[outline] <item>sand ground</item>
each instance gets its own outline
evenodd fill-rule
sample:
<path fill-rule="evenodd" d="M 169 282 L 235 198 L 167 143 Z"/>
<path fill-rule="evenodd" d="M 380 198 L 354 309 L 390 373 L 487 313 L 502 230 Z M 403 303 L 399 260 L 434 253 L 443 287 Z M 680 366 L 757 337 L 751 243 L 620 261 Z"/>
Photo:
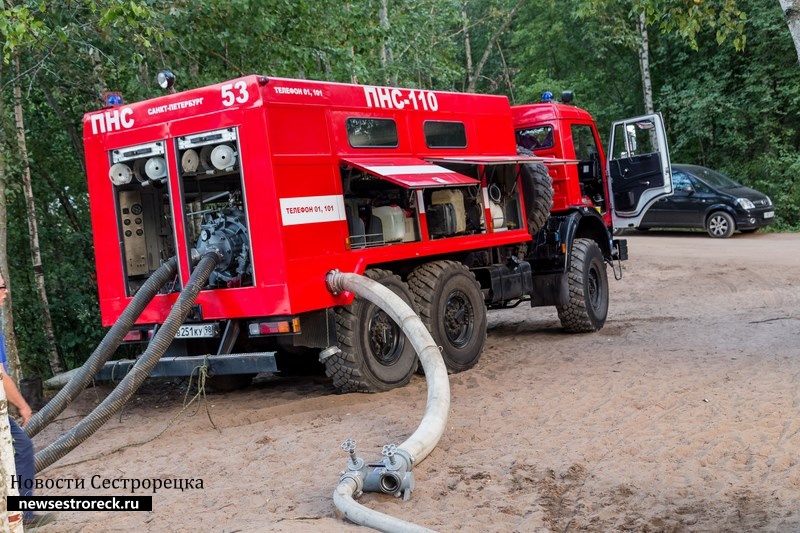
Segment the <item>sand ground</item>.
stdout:
<path fill-rule="evenodd" d="M 452 405 L 446 433 L 435 451 L 415 469 L 416 489 L 409 501 L 368 493 L 359 500 L 368 506 L 439 531 L 800 531 L 800 234 L 753 234 L 720 241 L 699 234 L 652 233 L 628 235 L 630 253 L 622 281 L 611 281 L 611 304 L 607 326 L 597 334 L 563 334 L 554 309 L 521 307 L 490 313 L 487 347 L 477 367 L 451 377 Z M 261 378 L 244 390 L 210 396 L 193 417 L 194 405 L 181 413 L 185 383 L 148 383 L 124 409 L 88 441 L 39 475 L 43 478 L 84 478 L 88 487 L 83 491 L 45 490 L 44 495 L 123 495 L 126 491 L 89 488 L 90 478 L 202 478 L 203 489 L 163 489 L 154 494 L 152 513 L 64 512 L 45 532 L 166 531 L 364 531 L 338 517 L 331 495 L 348 458 L 339 446 L 347 437 L 357 439 L 359 453 L 367 460 L 379 459 L 382 445 L 402 442 L 417 427 L 425 405 L 425 381 L 418 376 L 405 388 L 378 395 L 336 395 L 324 377 Z M 100 387 L 88 390 L 34 441 L 40 448 L 65 431 L 102 400 L 109 389 Z"/>

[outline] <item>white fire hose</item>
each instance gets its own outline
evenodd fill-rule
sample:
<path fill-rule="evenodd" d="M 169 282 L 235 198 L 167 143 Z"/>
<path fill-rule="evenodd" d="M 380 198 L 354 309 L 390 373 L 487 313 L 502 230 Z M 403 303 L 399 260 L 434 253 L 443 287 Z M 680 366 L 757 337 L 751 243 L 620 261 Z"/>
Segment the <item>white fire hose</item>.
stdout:
<path fill-rule="evenodd" d="M 390 316 L 400 327 L 415 349 L 424 370 L 427 384 L 427 402 L 424 416 L 416 431 L 406 440 L 387 454 L 385 471 L 387 478 L 396 479 L 395 472 L 410 472 L 413 467 L 424 460 L 433 450 L 439 441 L 445 429 L 450 405 L 450 392 L 447 371 L 437 345 L 417 314 L 402 299 L 389 289 L 375 281 L 360 275 L 331 271 L 326 278 L 329 290 L 335 293 L 346 291 L 351 292 L 372 302 Z M 336 507 L 352 522 L 383 531 L 398 532 L 418 532 L 430 530 L 368 508 L 357 503 L 354 498 L 360 495 L 364 488 L 365 467 L 359 458 L 350 462 L 351 470 L 343 474 L 333 496 Z M 384 487 L 384 480 L 379 483 Z"/>

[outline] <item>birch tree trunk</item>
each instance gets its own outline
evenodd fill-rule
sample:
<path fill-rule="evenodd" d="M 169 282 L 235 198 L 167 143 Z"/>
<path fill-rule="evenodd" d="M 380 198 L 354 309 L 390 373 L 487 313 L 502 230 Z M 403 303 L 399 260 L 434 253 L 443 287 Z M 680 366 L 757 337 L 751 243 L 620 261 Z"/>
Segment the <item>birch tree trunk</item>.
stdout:
<path fill-rule="evenodd" d="M 0 533 L 19 533 L 23 532 L 22 514 L 16 511 L 8 512 L 6 496 L 18 496 L 18 489 L 12 488 L 11 483 L 12 476 L 16 476 L 13 446 L 8 419 L 8 406 L 1 373 L 0 376 Z"/>
<path fill-rule="evenodd" d="M 380 58 L 381 66 L 385 73 L 393 65 L 393 52 L 391 46 L 387 44 L 390 28 L 388 8 L 388 0 L 381 0 L 381 6 L 379 10 L 379 24 L 384 33 L 384 38 L 381 43 Z M 397 74 L 386 75 L 384 81 L 388 85 L 393 86 L 397 86 Z"/>
<path fill-rule="evenodd" d="M 800 0 L 780 0 L 780 5 L 789 28 L 790 33 L 792 37 L 798 57 L 798 61 L 800 61 Z"/>
<path fill-rule="evenodd" d="M 7 142 L 4 128 L 0 128 L 0 270 L 8 288 L 12 287 L 9 273 L 7 250 L 7 169 L 5 153 Z M 18 380 L 22 379 L 22 373 L 13 325 L 13 319 L 11 293 L 9 289 L 4 307 L 0 309 L 0 320 L 6 343 L 6 351 L 9 373 Z M 0 91 L 0 116 L 5 116 L 3 93 Z M 0 69 L 0 87 L 2 84 L 2 69 Z"/>
<path fill-rule="evenodd" d="M 18 55 L 14 55 L 14 65 L 16 77 L 13 86 L 15 123 L 17 134 L 17 141 L 23 176 L 23 188 L 26 205 L 32 261 L 32 267 L 42 309 L 44 335 L 48 351 L 48 357 L 50 368 L 54 375 L 62 373 L 65 369 L 58 354 L 46 290 L 38 236 L 38 225 L 32 188 L 30 167 L 27 155 L 27 149 L 22 106 L 21 88 L 19 82 L 20 68 Z"/>
<path fill-rule="evenodd" d="M 649 41 L 646 22 L 644 13 L 641 13 L 638 20 L 637 25 L 640 37 L 639 58 L 642 81 L 645 111 L 646 114 L 653 114 L 654 110 L 652 84 L 651 81 L 649 61 Z"/>
<path fill-rule="evenodd" d="M 469 21 L 467 11 L 467 4 L 465 1 L 462 5 L 462 10 L 461 12 L 463 24 L 464 41 L 466 61 L 466 68 L 467 82 L 471 81 L 473 74 L 473 70 L 472 57 L 469 27 Z"/>

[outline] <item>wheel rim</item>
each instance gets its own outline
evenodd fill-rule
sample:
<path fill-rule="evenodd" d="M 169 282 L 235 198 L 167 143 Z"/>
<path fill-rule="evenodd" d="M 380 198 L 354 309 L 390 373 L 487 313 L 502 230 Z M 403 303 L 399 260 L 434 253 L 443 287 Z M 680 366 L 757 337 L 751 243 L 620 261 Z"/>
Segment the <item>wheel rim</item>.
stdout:
<path fill-rule="evenodd" d="M 449 296 L 445 305 L 444 322 L 444 327 L 447 338 L 454 347 L 461 348 L 468 344 L 472 336 L 472 332 L 474 325 L 474 311 L 470 301 L 466 294 L 461 291 L 453 291 Z"/>
<path fill-rule="evenodd" d="M 709 229 L 712 234 L 716 236 L 720 236 L 726 234 L 728 230 L 728 225 L 727 221 L 724 217 L 720 216 L 715 216 L 710 219 L 709 224 Z"/>
<path fill-rule="evenodd" d="M 601 287 L 601 282 L 599 274 L 596 268 L 592 267 L 589 271 L 586 279 L 587 283 L 586 287 L 588 295 L 588 302 L 595 311 L 599 308 L 602 294 Z"/>
<path fill-rule="evenodd" d="M 369 346 L 377 362 L 385 366 L 390 366 L 395 364 L 400 359 L 404 346 L 403 338 L 398 327 L 390 317 L 383 311 L 376 309 L 371 315 L 368 325 Z"/>

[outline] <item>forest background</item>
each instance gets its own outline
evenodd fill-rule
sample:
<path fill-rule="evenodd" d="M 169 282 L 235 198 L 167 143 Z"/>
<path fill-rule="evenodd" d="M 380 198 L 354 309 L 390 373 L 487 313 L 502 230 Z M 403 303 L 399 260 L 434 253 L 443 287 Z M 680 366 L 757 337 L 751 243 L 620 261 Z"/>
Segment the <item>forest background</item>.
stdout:
<path fill-rule="evenodd" d="M 668 131 L 672 161 L 710 166 L 768 194 L 776 205 L 776 231 L 800 230 L 800 92 L 798 56 L 792 37 L 800 12 L 800 0 L 573 0 L 535 2 L 531 0 L 94 0 L 4 1 L 0 21 L 4 42 L 0 89 L 0 268 L 12 293 L 3 311 L 3 328 L 13 370 L 46 376 L 81 365 L 106 332 L 100 325 L 81 127 L 82 114 L 101 108 L 103 92 L 119 91 L 127 103 L 162 95 L 153 78 L 164 67 L 176 73 L 178 91 L 250 74 L 499 94 L 518 104 L 538 101 L 543 91 L 573 90 L 577 104 L 592 113 L 603 133 L 613 120 L 644 113 L 650 106 L 663 114 Z"/>

